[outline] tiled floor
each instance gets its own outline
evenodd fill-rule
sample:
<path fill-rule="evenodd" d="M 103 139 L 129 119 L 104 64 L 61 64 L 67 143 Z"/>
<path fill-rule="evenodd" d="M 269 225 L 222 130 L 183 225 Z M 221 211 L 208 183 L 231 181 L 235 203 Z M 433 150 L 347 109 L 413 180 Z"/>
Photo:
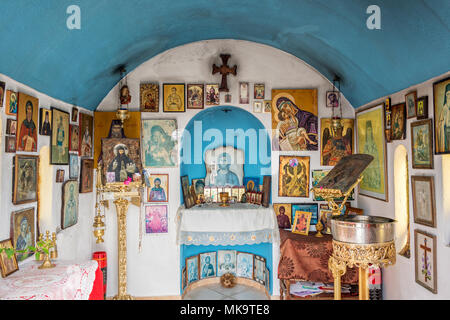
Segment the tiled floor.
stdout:
<path fill-rule="evenodd" d="M 199 287 L 191 290 L 184 296 L 184 300 L 269 300 L 265 293 L 258 289 L 241 284 L 238 284 L 232 288 L 225 288 L 219 283 L 214 284 L 210 284 Z"/>

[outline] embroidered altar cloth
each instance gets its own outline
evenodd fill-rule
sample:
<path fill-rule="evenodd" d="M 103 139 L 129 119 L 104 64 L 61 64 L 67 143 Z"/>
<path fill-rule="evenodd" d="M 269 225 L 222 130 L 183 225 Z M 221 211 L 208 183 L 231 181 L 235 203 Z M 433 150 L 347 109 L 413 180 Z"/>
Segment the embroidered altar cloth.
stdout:
<path fill-rule="evenodd" d="M 37 269 L 43 262 L 32 260 L 19 266 L 19 270 L 5 278 L 0 278 L 0 299 L 5 300 L 88 300 L 93 287 L 98 265 L 97 261 L 93 260 L 89 260 L 81 263 L 76 263 L 72 261 L 52 261 L 57 265 L 53 268 L 49 269 Z"/>
<path fill-rule="evenodd" d="M 177 243 L 191 245 L 234 245 L 257 244 L 265 242 L 279 243 L 279 233 L 276 215 L 272 206 L 266 208 L 262 206 L 248 203 L 239 203 L 231 204 L 227 207 L 222 207 L 217 203 L 203 204 L 187 209 L 183 205 L 178 209 L 176 221 L 177 225 Z"/>

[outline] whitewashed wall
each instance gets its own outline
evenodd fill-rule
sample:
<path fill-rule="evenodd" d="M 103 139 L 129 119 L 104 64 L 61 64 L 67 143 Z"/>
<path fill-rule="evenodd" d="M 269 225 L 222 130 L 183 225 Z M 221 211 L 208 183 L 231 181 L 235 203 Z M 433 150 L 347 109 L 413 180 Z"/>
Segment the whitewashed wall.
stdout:
<path fill-rule="evenodd" d="M 430 175 L 435 177 L 436 211 L 436 229 L 426 226 L 414 223 L 411 181 L 409 177 L 409 198 L 411 250 L 411 258 L 406 258 L 397 254 L 397 261 L 395 265 L 383 269 L 383 288 L 384 299 L 450 299 L 450 277 L 447 271 L 450 267 L 450 211 L 444 208 L 444 200 L 448 203 L 450 195 L 443 192 L 443 182 L 444 176 L 448 177 L 450 173 L 442 169 L 442 162 L 445 158 L 448 163 L 450 155 L 434 155 L 434 169 L 412 169 L 411 133 L 411 122 L 417 121 L 416 117 L 407 121 L 407 131 L 405 140 L 397 140 L 387 144 L 387 160 L 389 203 L 363 196 L 358 196 L 358 204 L 367 214 L 395 219 L 394 180 L 394 154 L 396 149 L 400 144 L 405 146 L 408 152 L 408 166 L 409 175 Z M 414 245 L 414 229 L 422 230 L 437 236 L 437 287 L 438 293 L 435 295 L 415 282 Z M 440 76 L 390 95 L 392 105 L 405 101 L 405 94 L 417 89 L 417 97 L 429 95 L 429 117 L 434 119 L 433 108 L 433 82 L 449 76 L 450 71 Z M 383 102 L 388 96 L 373 101 L 361 107 L 361 108 Z"/>
<path fill-rule="evenodd" d="M 325 91 L 332 89 L 332 84 L 314 69 L 297 58 L 275 48 L 251 42 L 236 40 L 209 40 L 189 44 L 171 49 L 147 61 L 131 72 L 126 78 L 132 98 L 130 109 L 134 111 L 139 110 L 139 84 L 147 82 L 159 82 L 162 95 L 162 83 L 220 83 L 221 75 L 211 75 L 212 64 L 221 65 L 220 53 L 230 53 L 231 57 L 228 62 L 229 66 L 238 65 L 237 76 L 228 75 L 228 84 L 232 98 L 232 103 L 224 103 L 224 93 L 221 93 L 221 104 L 238 106 L 250 112 L 253 110 L 253 83 L 266 83 L 266 99 L 271 99 L 271 89 L 302 88 L 318 88 L 319 117 L 331 117 L 331 109 L 325 108 Z M 142 251 L 138 252 L 138 246 L 139 224 L 139 210 L 135 206 L 130 207 L 128 218 L 128 291 L 131 295 L 143 297 L 154 296 L 171 296 L 179 294 L 179 249 L 176 244 L 175 221 L 176 211 L 180 203 L 179 168 L 169 169 L 152 169 L 152 172 L 168 173 L 170 177 L 169 233 L 165 235 L 144 235 Z M 107 250 L 108 266 L 107 296 L 114 296 L 117 292 L 117 230 L 115 209 L 111 208 L 106 214 L 107 226 L 104 245 L 94 245 L 94 250 Z M 277 183 L 278 179 L 278 158 L 280 154 L 310 155 L 311 159 L 311 170 L 320 168 L 320 152 L 272 152 L 272 188 L 273 202 L 312 202 L 312 198 L 284 198 L 278 197 Z M 177 118 L 178 128 L 183 129 L 194 115 L 202 110 L 188 110 L 184 113 L 163 113 L 160 100 L 160 113 L 142 113 L 142 119 L 155 118 Z M 118 107 L 118 86 L 116 85 L 100 104 L 97 111 L 111 111 Z M 238 105 L 238 81 L 250 81 L 250 105 Z M 273 253 L 274 267 L 274 295 L 279 295 L 279 285 L 276 278 L 279 255 L 279 248 L 275 248 Z M 271 114 L 253 113 L 267 129 L 271 131 Z M 354 110 L 344 98 L 342 103 L 343 107 L 343 117 L 354 118 Z"/>
<path fill-rule="evenodd" d="M 95 192 L 80 194 L 79 201 L 79 218 L 77 224 L 57 233 L 57 243 L 59 259 L 78 261 L 92 259 L 92 243 L 91 239 L 95 200 Z M 5 114 L 5 107 L 0 109 L 2 124 L 0 148 L 0 165 L 1 169 L 0 176 L 1 181 L 0 190 L 0 240 L 10 238 L 10 218 L 13 211 L 34 207 L 37 215 L 37 202 L 18 205 L 12 204 L 12 168 L 14 153 L 5 153 L 5 139 L 6 123 L 8 118 L 16 118 Z M 44 183 L 45 188 L 41 188 L 39 192 L 46 197 L 51 197 L 50 205 L 39 213 L 41 217 L 39 224 L 40 231 L 44 233 L 47 229 L 51 232 L 60 231 L 61 221 L 62 183 L 55 183 L 57 169 L 65 169 L 65 180 L 69 180 L 69 165 L 52 165 L 50 169 L 52 176 L 40 177 Z M 39 107 L 50 108 L 52 106 L 71 113 L 72 105 L 50 97 L 16 81 L 0 73 L 0 80 L 6 83 L 6 90 L 12 90 L 18 92 L 22 92 L 39 99 Z M 17 152 L 17 154 L 23 154 L 38 155 L 42 147 L 49 146 L 50 140 L 49 136 L 38 135 L 38 152 Z M 79 112 L 94 114 L 90 111 L 79 108 Z M 29 259 L 19 263 L 19 267 Z M 43 160 L 40 165 L 44 165 Z"/>

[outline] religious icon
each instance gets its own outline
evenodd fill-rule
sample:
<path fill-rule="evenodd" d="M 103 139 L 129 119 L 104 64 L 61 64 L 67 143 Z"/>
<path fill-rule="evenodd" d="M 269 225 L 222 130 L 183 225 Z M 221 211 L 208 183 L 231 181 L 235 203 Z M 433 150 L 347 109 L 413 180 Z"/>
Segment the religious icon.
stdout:
<path fill-rule="evenodd" d="M 272 128 L 273 134 L 272 145 L 272 149 L 276 151 L 293 151 L 318 150 L 318 120 L 317 89 L 294 89 L 286 90 L 272 89 Z"/>
<path fill-rule="evenodd" d="M 434 121 L 435 129 L 434 127 L 435 139 L 435 154 L 445 154 L 450 153 L 450 77 L 449 77 L 436 82 L 433 84 L 434 110 Z"/>
<path fill-rule="evenodd" d="M 272 103 L 272 101 L 270 100 L 264 100 L 263 105 L 263 113 L 271 113 Z"/>
<path fill-rule="evenodd" d="M 254 84 L 254 99 L 264 99 L 265 97 L 265 85 L 263 84 Z"/>
<path fill-rule="evenodd" d="M 19 269 L 17 262 L 16 256 L 14 253 L 9 259 L 8 257 L 7 252 L 3 251 L 0 254 L 0 268 L 2 277 L 4 278 L 11 274 Z M 0 249 L 13 249 L 12 243 L 11 239 L 7 239 L 0 242 Z"/>
<path fill-rule="evenodd" d="M 88 114 L 83 113 L 79 113 L 79 155 L 83 157 L 93 157 L 93 116 Z"/>
<path fill-rule="evenodd" d="M 163 84 L 163 112 L 185 112 L 185 84 Z"/>
<path fill-rule="evenodd" d="M 73 122 L 77 122 L 78 118 L 78 108 L 74 107 L 72 107 L 71 121 Z"/>
<path fill-rule="evenodd" d="M 291 229 L 292 222 L 291 217 L 292 219 L 291 208 L 291 204 L 285 203 L 274 203 L 273 206 L 275 212 L 277 217 L 278 227 L 284 229 Z"/>
<path fill-rule="evenodd" d="M 254 266 L 253 261 L 254 263 L 254 258 L 253 254 L 249 253 L 241 252 L 237 252 L 236 258 L 237 262 L 236 276 L 251 279 L 253 279 L 253 272 Z"/>
<path fill-rule="evenodd" d="M 386 98 L 384 103 L 385 119 L 385 136 L 386 140 L 388 143 L 391 142 L 391 131 L 392 115 L 391 98 Z"/>
<path fill-rule="evenodd" d="M 63 183 L 64 181 L 65 170 L 63 169 L 57 169 L 56 174 L 56 183 Z"/>
<path fill-rule="evenodd" d="M 232 95 L 228 93 L 226 94 L 225 95 L 225 102 L 227 103 L 231 103 L 232 97 Z"/>
<path fill-rule="evenodd" d="M 434 182 L 434 176 L 411 176 L 412 191 L 413 197 L 414 222 L 435 228 L 436 226 L 436 222 Z"/>
<path fill-rule="evenodd" d="M 168 205 L 145 205 L 145 229 L 147 234 L 164 233 L 168 233 Z"/>
<path fill-rule="evenodd" d="M 234 275 L 236 274 L 236 257 L 237 251 L 235 250 L 218 250 L 217 263 L 218 267 L 217 268 L 217 276 L 219 277 L 223 275 L 223 274 L 230 273 Z"/>
<path fill-rule="evenodd" d="M 402 140 L 406 138 L 406 125 L 407 121 L 406 116 L 406 110 L 405 103 L 401 103 L 392 106 L 392 116 L 391 135 L 391 140 Z"/>
<path fill-rule="evenodd" d="M 140 175 L 142 171 L 142 167 L 140 157 L 140 152 L 139 139 L 119 138 L 102 138 L 102 149 L 104 168 L 103 168 L 107 183 L 125 182 L 125 180 L 136 181 L 140 181 Z"/>
<path fill-rule="evenodd" d="M 184 290 L 185 289 L 187 284 L 186 285 L 187 280 L 186 275 L 186 267 L 184 267 L 182 271 L 182 274 L 181 277 L 182 275 L 181 286 L 183 292 Z"/>
<path fill-rule="evenodd" d="M 13 212 L 12 211 L 11 218 L 11 224 L 10 237 L 13 243 L 13 247 L 17 250 L 27 250 L 31 246 L 35 247 L 36 239 L 36 232 L 35 207 L 29 208 Z M 33 252 L 16 253 L 17 262 L 20 262 L 33 255 Z"/>
<path fill-rule="evenodd" d="M 18 98 L 18 93 L 11 90 L 7 90 L 6 93 L 5 112 L 8 115 L 15 115 L 17 114 Z"/>
<path fill-rule="evenodd" d="M 159 84 L 157 83 L 147 83 L 145 84 L 140 84 L 140 111 L 143 112 L 159 112 Z"/>
<path fill-rule="evenodd" d="M 79 126 L 77 125 L 69 125 L 70 130 L 69 131 L 69 151 L 78 151 L 79 147 Z"/>
<path fill-rule="evenodd" d="M 259 191 L 260 178 L 256 177 L 244 177 L 243 180 L 243 184 L 247 192 L 252 191 Z"/>
<path fill-rule="evenodd" d="M 412 166 L 415 169 L 419 168 L 428 169 L 433 169 L 434 163 L 433 148 L 432 125 L 432 119 L 427 119 L 411 123 L 411 141 L 412 159 L 413 157 Z"/>
<path fill-rule="evenodd" d="M 310 222 L 312 214 L 311 212 L 307 212 L 297 211 L 293 214 L 295 215 L 294 222 L 292 230 L 293 233 L 296 233 L 304 235 L 308 235 L 309 232 Z"/>
<path fill-rule="evenodd" d="M 218 105 L 220 104 L 220 100 L 219 85 L 217 84 L 207 84 L 205 88 L 206 101 L 206 105 L 208 106 L 213 105 Z"/>
<path fill-rule="evenodd" d="M 182 190 L 182 194 L 184 203 L 186 208 L 188 209 L 195 205 L 195 198 L 194 200 L 190 191 L 189 179 L 187 175 L 185 175 L 180 177 L 181 184 Z"/>
<path fill-rule="evenodd" d="M 314 225 L 317 224 L 318 220 L 318 204 L 316 203 L 299 203 L 291 205 L 292 219 L 291 221 L 294 221 L 296 211 L 308 212 L 311 212 L 310 225 Z"/>
<path fill-rule="evenodd" d="M 249 83 L 247 82 L 240 82 L 239 85 L 239 103 L 242 104 L 248 104 L 249 102 Z"/>
<path fill-rule="evenodd" d="M 388 188 L 387 181 L 386 158 L 386 138 L 384 130 L 384 107 L 382 103 L 364 110 L 356 112 L 357 134 L 357 153 L 371 155 L 373 159 L 363 173 L 364 178 L 359 185 L 359 194 L 364 195 L 385 201 L 388 201 Z"/>
<path fill-rule="evenodd" d="M 173 119 L 159 119 L 155 120 L 142 120 L 142 154 L 144 167 L 176 167 L 178 164 L 178 154 L 176 133 L 177 125 L 177 121 Z"/>
<path fill-rule="evenodd" d="M 321 166 L 335 166 L 343 156 L 353 154 L 353 143 L 354 121 L 353 119 L 340 119 L 337 126 L 334 126 L 333 120 L 329 118 L 322 118 L 321 121 Z"/>
<path fill-rule="evenodd" d="M 11 135 L 16 135 L 17 127 L 17 121 L 13 119 L 7 119 L 6 132 L 6 134 Z"/>
<path fill-rule="evenodd" d="M 204 85 L 202 84 L 188 84 L 187 87 L 187 108 L 190 109 L 203 109 L 204 107 Z"/>
<path fill-rule="evenodd" d="M 185 263 L 186 267 L 187 279 L 187 283 L 189 284 L 198 280 L 199 280 L 199 256 L 197 255 L 187 258 L 186 257 Z"/>
<path fill-rule="evenodd" d="M 50 151 L 50 164 L 69 164 L 69 113 L 53 107 L 51 108 L 52 114 L 51 118 L 52 120 L 52 128 L 50 142 L 51 140 Z"/>
<path fill-rule="evenodd" d="M 216 262 L 217 252 L 204 252 L 206 253 L 202 253 L 199 255 L 200 261 L 200 279 L 210 278 L 211 277 L 215 277 L 216 275 Z"/>
<path fill-rule="evenodd" d="M 407 117 L 408 119 L 411 118 L 416 117 L 416 113 L 417 95 L 417 91 L 415 91 L 405 95 L 405 100 Z"/>
<path fill-rule="evenodd" d="M 16 137 L 14 136 L 5 136 L 5 152 L 8 153 L 15 153 L 16 151 Z"/>
<path fill-rule="evenodd" d="M 312 186 L 313 188 L 317 186 L 317 184 L 331 171 L 329 170 L 324 170 L 318 169 L 320 170 L 313 170 L 312 173 Z M 319 196 L 315 196 L 314 194 L 314 201 L 325 201 L 325 199 Z M 354 191 L 353 189 L 348 198 L 348 200 L 354 200 Z M 341 201 L 345 198 L 343 197 L 339 197 L 341 198 L 335 198 L 336 201 Z"/>
<path fill-rule="evenodd" d="M 204 192 L 205 184 L 205 179 L 203 178 L 199 179 L 192 179 L 192 185 L 193 185 L 195 189 L 195 193 L 198 195 L 202 194 L 203 196 Z"/>
<path fill-rule="evenodd" d="M 257 113 L 261 113 L 263 110 L 263 102 L 261 101 L 254 101 L 253 104 L 253 112 Z"/>
<path fill-rule="evenodd" d="M 93 147 L 94 155 L 94 168 L 96 168 L 101 154 L 101 139 L 104 138 L 141 138 L 141 111 L 128 111 L 129 118 L 126 120 L 126 124 L 123 128 L 121 121 L 116 118 L 116 111 L 110 112 L 102 112 L 94 112 L 94 149 Z"/>
<path fill-rule="evenodd" d="M 120 89 L 120 101 L 121 105 L 128 105 L 131 101 L 131 97 L 129 89 L 127 85 L 123 85 Z"/>
<path fill-rule="evenodd" d="M 88 193 L 93 191 L 93 182 L 94 168 L 94 164 L 92 159 L 81 159 L 80 181 L 80 184 L 79 193 Z"/>
<path fill-rule="evenodd" d="M 3 105 L 3 102 L 5 94 L 5 84 L 6 86 L 5 82 L 0 81 L 0 109 Z"/>
<path fill-rule="evenodd" d="M 327 91 L 326 94 L 326 107 L 333 108 L 335 108 L 339 106 L 339 92 L 335 91 Z"/>
<path fill-rule="evenodd" d="M 19 130 L 16 136 L 17 140 L 16 147 L 17 151 L 37 152 L 37 145 L 38 141 L 37 132 L 39 100 L 23 93 L 19 93 L 18 106 L 17 116 L 18 128 Z"/>
<path fill-rule="evenodd" d="M 254 257 L 254 270 L 253 272 L 255 281 L 263 285 L 265 285 L 266 279 L 266 273 L 265 275 L 266 269 L 266 259 L 263 257 L 256 255 Z"/>
<path fill-rule="evenodd" d="M 224 147 L 218 147 L 214 149 L 210 149 L 205 152 L 205 163 L 206 169 L 205 186 L 216 186 L 220 187 L 229 186 L 231 187 L 236 186 L 241 186 L 243 182 L 243 174 L 244 154 L 243 150 L 237 149 L 231 146 Z"/>
<path fill-rule="evenodd" d="M 420 120 L 428 118 L 428 96 L 422 96 L 424 97 L 417 98 L 417 113 L 416 115 L 418 120 Z"/>
<path fill-rule="evenodd" d="M 37 196 L 38 192 L 37 187 L 38 166 L 39 158 L 38 156 L 26 155 L 15 155 L 13 163 L 13 197 L 12 201 L 15 205 L 25 203 L 33 202 L 37 201 Z"/>
<path fill-rule="evenodd" d="M 69 157 L 69 179 L 77 179 L 79 174 L 79 168 L 78 159 L 78 155 L 76 154 L 70 154 Z"/>
<path fill-rule="evenodd" d="M 79 206 L 79 186 L 77 180 L 68 180 L 63 184 L 62 189 L 62 202 L 61 225 L 61 229 L 65 229 L 70 227 L 76 224 L 78 220 Z"/>
<path fill-rule="evenodd" d="M 168 189 L 169 179 L 169 174 L 149 174 L 150 187 L 147 188 L 147 198 L 148 202 L 168 202 L 169 188 Z"/>
<path fill-rule="evenodd" d="M 306 156 L 287 156 L 281 155 L 279 161 L 279 176 L 278 195 L 281 197 L 309 197 L 309 183 L 310 157 Z"/>
<path fill-rule="evenodd" d="M 416 229 L 414 230 L 415 240 L 415 278 L 416 282 L 433 293 L 437 295 L 437 275 L 436 268 L 437 264 L 436 255 L 436 236 Z"/>
<path fill-rule="evenodd" d="M 51 117 L 51 110 L 43 108 L 41 108 L 39 112 L 40 113 L 39 118 L 40 119 L 39 126 L 39 133 L 42 135 L 50 136 L 51 134 L 51 122 L 52 124 Z"/>

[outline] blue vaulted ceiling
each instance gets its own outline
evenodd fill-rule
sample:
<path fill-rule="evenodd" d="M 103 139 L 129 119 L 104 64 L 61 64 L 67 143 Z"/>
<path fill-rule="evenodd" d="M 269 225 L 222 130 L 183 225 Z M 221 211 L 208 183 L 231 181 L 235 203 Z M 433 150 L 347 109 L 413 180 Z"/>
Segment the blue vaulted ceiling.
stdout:
<path fill-rule="evenodd" d="M 168 49 L 195 41 L 213 39 L 236 39 L 252 41 L 272 46 L 292 54 L 308 63 L 331 81 L 336 73 L 342 78 L 341 90 L 354 107 L 442 74 L 450 69 L 450 0 L 444 0 L 204 0 L 2 0 L 0 8 L 0 72 L 52 97 L 93 110 L 120 79 L 118 67 L 124 64 L 129 73 L 143 62 Z M 81 10 L 81 30 L 70 30 L 66 27 L 67 9 L 71 5 L 77 5 Z M 378 5 L 381 10 L 381 30 L 368 30 L 366 8 L 371 5 Z"/>

